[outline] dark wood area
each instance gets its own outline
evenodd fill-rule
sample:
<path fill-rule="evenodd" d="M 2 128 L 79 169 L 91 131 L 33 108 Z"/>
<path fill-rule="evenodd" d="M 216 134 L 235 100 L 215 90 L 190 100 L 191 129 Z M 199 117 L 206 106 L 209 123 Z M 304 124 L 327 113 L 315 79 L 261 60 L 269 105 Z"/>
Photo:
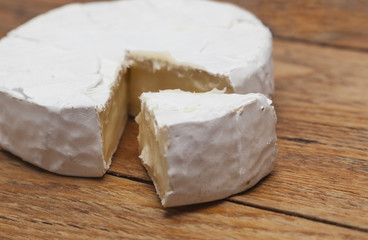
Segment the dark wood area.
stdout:
<path fill-rule="evenodd" d="M 338 0 L 310 0 L 306 1 L 300 0 L 289 1 L 285 0 L 229 0 L 231 2 L 248 9 L 258 16 L 272 31 L 275 37 L 283 39 L 297 40 L 319 44 L 325 44 L 338 47 L 353 48 L 364 50 L 368 50 L 368 2 L 364 0 Z"/>

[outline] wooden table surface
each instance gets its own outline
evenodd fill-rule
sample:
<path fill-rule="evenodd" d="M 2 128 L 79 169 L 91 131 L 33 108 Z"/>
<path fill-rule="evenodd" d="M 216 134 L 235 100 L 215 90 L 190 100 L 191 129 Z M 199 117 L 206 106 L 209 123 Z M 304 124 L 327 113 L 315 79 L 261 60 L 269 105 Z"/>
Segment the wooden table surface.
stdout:
<path fill-rule="evenodd" d="M 33 166 L 4 151 L 0 151 L 0 239 L 18 239 L 22 238 L 51 239 L 59 238 L 82 239 L 99 238 L 149 239 L 368 239 L 368 3 L 364 1 L 316 1 L 265 1 L 231 1 L 252 10 L 270 27 L 274 35 L 274 52 L 276 88 L 274 102 L 278 117 L 277 131 L 279 147 L 279 156 L 273 173 L 250 190 L 221 201 L 184 207 L 163 209 L 152 184 L 138 158 L 136 135 L 138 131 L 137 124 L 130 118 L 111 168 L 103 178 L 93 179 L 66 177 L 53 174 Z M 72 1 L 68 0 L 0 0 L 0 37 L 5 36 L 6 32 L 33 17 L 50 9 Z"/>

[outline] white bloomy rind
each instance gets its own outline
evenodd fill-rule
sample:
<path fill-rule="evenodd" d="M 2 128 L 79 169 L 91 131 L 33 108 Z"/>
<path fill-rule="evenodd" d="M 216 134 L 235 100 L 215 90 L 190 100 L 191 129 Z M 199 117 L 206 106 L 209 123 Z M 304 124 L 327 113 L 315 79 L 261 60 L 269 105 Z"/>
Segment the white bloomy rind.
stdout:
<path fill-rule="evenodd" d="M 43 107 L 14 97 L 0 92 L 0 142 L 2 147 L 7 150 L 27 161 L 46 170 L 60 174 L 80 176 L 102 176 L 105 172 L 109 165 L 103 160 L 102 151 L 102 145 L 97 116 L 94 108 L 70 108 L 56 109 Z"/>
<path fill-rule="evenodd" d="M 277 141 L 275 127 L 277 118 L 271 101 L 261 94 L 249 94 L 245 95 L 231 94 L 197 94 L 174 91 L 164 91 L 159 93 L 145 93 L 141 96 L 142 110 L 137 120 L 140 125 L 139 141 L 142 161 L 153 180 L 162 201 L 163 206 L 168 207 L 198 203 L 221 199 L 248 189 L 271 172 L 277 157 Z M 151 124 L 152 130 L 146 127 Z M 154 155 L 160 153 L 160 158 Z"/>
<path fill-rule="evenodd" d="M 128 92 L 129 80 L 119 85 L 121 70 L 129 68 L 135 52 L 148 59 L 155 56 L 168 56 L 158 59 L 151 59 L 155 67 L 169 69 L 184 67 L 177 78 L 181 81 L 187 76 L 197 76 L 204 72 L 209 80 L 220 79 L 207 86 L 216 87 L 213 83 L 225 84 L 229 92 L 243 93 L 260 92 L 268 96 L 272 95 L 274 90 L 272 59 L 272 37 L 270 31 L 252 14 L 231 4 L 197 0 L 125 0 L 82 4 L 70 4 L 41 15 L 12 31 L 0 41 L 0 147 L 13 153 L 27 161 L 47 170 L 61 174 L 79 176 L 102 176 L 109 166 L 114 145 L 124 127 L 122 123 L 126 118 L 126 108 L 116 121 L 120 128 L 116 130 L 116 134 L 111 130 L 104 132 L 113 116 L 119 115 L 118 104 L 112 96 L 118 96 L 122 99 L 128 99 L 117 93 L 113 94 L 116 85 L 123 86 L 121 92 Z M 192 81 L 196 86 L 191 86 L 187 91 L 207 90 L 199 78 Z M 114 137 L 107 150 L 103 150 L 104 142 L 102 138 L 110 135 Z M 167 89 L 167 85 L 152 86 L 157 89 Z M 109 116 L 103 116 L 104 109 L 108 109 Z M 142 89 L 150 84 L 143 83 Z M 129 61 L 127 52 L 131 52 Z M 184 87 L 179 84 L 175 88 Z M 129 103 L 121 103 L 122 107 Z"/>

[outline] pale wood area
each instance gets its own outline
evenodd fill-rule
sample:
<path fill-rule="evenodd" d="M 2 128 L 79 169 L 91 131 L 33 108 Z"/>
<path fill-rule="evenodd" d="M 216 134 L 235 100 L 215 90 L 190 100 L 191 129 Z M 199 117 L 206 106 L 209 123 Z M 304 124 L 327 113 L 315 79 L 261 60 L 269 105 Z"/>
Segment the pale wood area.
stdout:
<path fill-rule="evenodd" d="M 231 2 L 250 10 L 262 20 L 272 31 L 276 37 L 295 39 L 310 42 L 335 45 L 336 46 L 368 49 L 368 2 L 365 0 L 309 0 L 305 1 L 301 0 L 230 0 L 226 2 Z"/>
<path fill-rule="evenodd" d="M 325 239 L 364 239 L 367 233 L 312 221 L 296 217 L 241 205 L 226 201 L 219 201 L 212 203 L 180 208 L 162 209 L 152 185 L 129 180 L 108 175 L 99 179 L 89 179 L 65 177 L 52 174 L 31 166 L 13 157 L 2 153 L 0 164 L 0 237 L 8 239 L 33 238 L 51 239 L 58 238 L 83 239 L 119 238 L 130 239 L 243 239 L 307 239 L 311 237 Z"/>
<path fill-rule="evenodd" d="M 108 174 L 99 179 L 85 179 L 59 176 L 32 166 L 5 152 L 0 152 L 0 239 L 40 238 L 47 239 L 61 238 L 78 239 L 94 238 L 155 239 L 310 239 L 368 239 L 368 77 L 367 24 L 359 30 L 358 23 L 367 10 L 366 1 L 278 1 L 233 1 L 240 5 L 249 7 L 270 26 L 276 36 L 274 51 L 276 88 L 274 102 L 278 117 L 277 131 L 279 148 L 279 156 L 274 172 L 251 190 L 217 202 L 179 208 L 164 209 L 160 204 L 151 181 L 139 161 L 137 147 L 138 125 L 130 118 Z M 6 32 L 38 14 L 73 0 L 17 0 L 10 1 L 0 0 L 0 36 L 4 36 Z M 347 23 L 323 24 L 323 18 L 334 14 L 345 18 Z M 315 19 L 302 21 L 313 16 L 313 9 L 317 8 Z M 298 24 L 292 26 L 287 20 L 288 16 Z M 325 43 L 332 46 L 323 46 L 306 42 Z M 303 40 L 299 41 L 284 40 L 285 38 Z M 306 35 L 303 28 L 311 29 Z"/>

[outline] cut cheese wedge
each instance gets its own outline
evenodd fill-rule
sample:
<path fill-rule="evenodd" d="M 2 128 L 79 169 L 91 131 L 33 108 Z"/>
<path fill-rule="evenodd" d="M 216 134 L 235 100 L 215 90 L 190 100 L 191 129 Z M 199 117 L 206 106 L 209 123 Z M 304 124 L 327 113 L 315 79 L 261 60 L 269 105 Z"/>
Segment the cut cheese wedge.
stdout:
<path fill-rule="evenodd" d="M 141 97 L 142 104 L 141 111 L 136 119 L 139 124 L 139 145 L 142 162 L 153 181 L 163 206 L 168 207 L 206 202 L 224 198 L 243 191 L 253 186 L 261 179 L 271 172 L 277 157 L 277 141 L 275 127 L 277 121 L 275 112 L 270 100 L 261 94 L 250 94 L 244 95 L 234 94 L 192 93 L 176 91 L 164 91 L 157 93 L 143 93 Z"/>
<path fill-rule="evenodd" d="M 83 4 L 72 4 L 53 10 L 34 19 L 12 31 L 0 41 L 0 146 L 27 161 L 52 172 L 67 175 L 93 177 L 102 176 L 110 166 L 112 156 L 115 151 L 129 113 L 134 116 L 139 112 L 140 106 L 139 97 L 142 92 L 179 88 L 187 91 L 204 92 L 216 88 L 226 88 L 228 92 L 244 93 L 259 92 L 268 96 L 272 95 L 274 89 L 272 59 L 272 39 L 270 31 L 256 18 L 248 12 L 230 4 L 197 0 L 126 0 L 124 1 L 98 2 Z"/>

